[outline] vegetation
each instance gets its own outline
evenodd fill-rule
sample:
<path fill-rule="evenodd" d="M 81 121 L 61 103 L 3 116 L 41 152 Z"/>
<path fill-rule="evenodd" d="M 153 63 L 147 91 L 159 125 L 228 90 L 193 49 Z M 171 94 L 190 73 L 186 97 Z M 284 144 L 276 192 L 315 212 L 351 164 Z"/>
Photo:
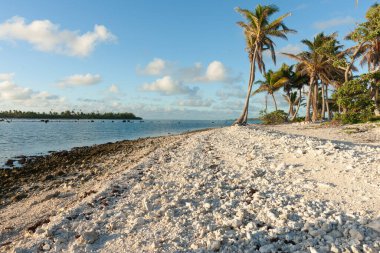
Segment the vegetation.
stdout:
<path fill-rule="evenodd" d="M 234 123 L 245 124 L 248 111 L 249 97 L 264 92 L 271 96 L 273 100 L 275 112 L 267 114 L 267 100 L 265 104 L 265 113 L 261 115 L 262 120 L 277 122 L 285 113 L 289 121 L 296 121 L 300 118 L 298 115 L 300 111 L 305 112 L 304 120 L 308 122 L 334 118 L 339 120 L 343 123 L 355 123 L 378 119 L 380 115 L 380 5 L 376 4 L 367 10 L 365 22 L 357 24 L 353 32 L 347 35 L 346 39 L 355 43 L 354 47 L 346 48 L 337 40 L 338 33 L 328 34 L 323 33 L 318 34 L 311 40 L 305 39 L 301 41 L 307 50 L 296 54 L 282 52 L 282 54 L 294 60 L 297 64 L 289 66 L 284 64 L 277 70 L 265 70 L 265 65 L 262 55 L 265 50 L 270 50 L 274 64 L 276 61 L 272 37 L 286 38 L 287 33 L 294 32 L 283 25 L 283 20 L 290 14 L 285 14 L 270 24 L 269 19 L 272 14 L 278 11 L 276 7 L 258 5 L 253 12 L 247 10 L 237 9 L 246 19 L 248 23 L 238 22 L 244 31 L 251 65 L 251 70 L 246 101 L 242 115 Z M 287 112 L 281 111 L 277 103 L 275 94 L 283 88 L 283 97 L 289 106 Z M 358 59 L 363 71 L 368 71 L 358 77 L 353 74 L 357 70 L 355 63 Z M 256 64 L 264 79 L 255 82 L 255 68 Z M 252 92 L 252 83 L 259 84 L 258 88 Z M 302 103 L 306 99 L 306 104 Z"/>
<path fill-rule="evenodd" d="M 344 113 L 336 115 L 336 119 L 342 120 L 342 123 L 353 123 L 366 122 L 371 118 L 373 110 L 373 102 L 370 98 L 370 91 L 367 84 L 364 80 L 359 79 L 355 79 L 348 82 L 337 91 L 334 95 L 336 99 L 337 104 L 343 108 Z"/>
<path fill-rule="evenodd" d="M 0 111 L 0 118 L 13 118 L 36 119 L 122 119 L 120 120 L 129 119 L 134 119 L 139 120 L 143 118 L 136 117 L 133 113 L 103 113 L 96 112 L 88 113 L 70 111 L 65 111 L 60 113 L 51 111 L 48 113 L 42 112 L 44 113 L 32 112 L 30 111 L 26 112 L 14 110 L 12 111 Z"/>
<path fill-rule="evenodd" d="M 263 124 L 269 125 L 280 124 L 287 122 L 287 120 L 288 114 L 286 113 L 282 110 L 277 110 L 270 113 L 266 113 L 265 111 L 261 112 L 260 119 L 261 120 Z"/>
<path fill-rule="evenodd" d="M 253 12 L 246 9 L 237 8 L 236 11 L 240 13 L 246 20 L 246 22 L 238 22 L 238 25 L 242 27 L 245 36 L 246 44 L 246 52 L 247 50 L 250 64 L 250 73 L 248 85 L 248 90 L 245 102 L 241 116 L 236 120 L 234 124 L 243 125 L 247 123 L 249 102 L 253 85 L 255 78 L 256 64 L 261 74 L 266 72 L 263 56 L 264 51 L 270 50 L 269 51 L 273 61 L 276 62 L 275 45 L 273 39 L 276 38 L 281 38 L 286 39 L 287 34 L 295 31 L 289 28 L 284 24 L 283 20 L 291 14 L 288 13 L 279 17 L 273 21 L 270 21 L 271 16 L 277 12 L 278 12 L 278 8 L 274 5 L 263 6 L 258 4 L 256 8 Z"/>
<path fill-rule="evenodd" d="M 276 100 L 273 94 L 277 91 L 287 83 L 289 82 L 289 79 L 282 74 L 281 71 L 277 72 L 272 72 L 274 71 L 270 70 L 264 76 L 265 80 L 260 80 L 255 83 L 260 84 L 259 88 L 253 92 L 253 95 L 262 92 L 266 92 L 270 95 L 272 96 L 276 111 L 278 109 Z"/>

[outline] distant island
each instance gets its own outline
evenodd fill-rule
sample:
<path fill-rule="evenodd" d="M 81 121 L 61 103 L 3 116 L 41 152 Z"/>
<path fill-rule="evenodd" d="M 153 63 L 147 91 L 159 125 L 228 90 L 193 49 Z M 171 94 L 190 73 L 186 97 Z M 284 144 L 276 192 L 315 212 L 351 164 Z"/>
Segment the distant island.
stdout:
<path fill-rule="evenodd" d="M 11 119 L 110 119 L 114 119 L 126 120 L 124 119 L 133 120 L 141 120 L 142 118 L 136 116 L 132 113 L 127 112 L 119 113 L 106 112 L 106 113 L 95 112 L 87 113 L 71 111 L 56 112 L 50 111 L 49 113 L 43 112 L 42 113 L 30 111 L 25 111 L 10 110 L 8 111 L 0 111 L 0 119 L 4 118 Z"/>

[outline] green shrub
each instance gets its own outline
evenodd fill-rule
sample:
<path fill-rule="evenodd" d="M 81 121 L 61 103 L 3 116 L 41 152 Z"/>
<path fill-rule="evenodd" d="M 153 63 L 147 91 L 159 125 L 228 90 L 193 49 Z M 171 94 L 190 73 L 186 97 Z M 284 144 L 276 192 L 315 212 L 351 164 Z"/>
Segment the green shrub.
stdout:
<path fill-rule="evenodd" d="M 305 117 L 297 117 L 291 122 L 304 122 L 305 121 Z"/>
<path fill-rule="evenodd" d="M 373 115 L 373 111 L 374 107 L 373 102 L 371 99 L 370 90 L 369 90 L 365 81 L 359 79 L 355 79 L 348 82 L 338 89 L 334 96 L 338 104 L 344 109 L 344 113 L 335 115 L 334 119 L 339 120 L 344 124 L 351 124 L 363 122 L 367 122 Z"/>
<path fill-rule="evenodd" d="M 282 110 L 278 110 L 270 113 L 260 112 L 260 120 L 266 125 L 281 124 L 287 122 L 287 113 L 286 113 Z"/>
<path fill-rule="evenodd" d="M 334 120 L 338 120 L 339 121 L 343 124 L 352 124 L 363 123 L 368 122 L 371 118 L 373 114 L 371 109 L 367 109 L 363 110 L 359 113 L 352 112 L 348 112 L 341 114 L 337 114 L 334 116 Z"/>
<path fill-rule="evenodd" d="M 368 120 L 371 122 L 380 122 L 380 116 L 375 116 L 373 117 L 372 117 Z"/>

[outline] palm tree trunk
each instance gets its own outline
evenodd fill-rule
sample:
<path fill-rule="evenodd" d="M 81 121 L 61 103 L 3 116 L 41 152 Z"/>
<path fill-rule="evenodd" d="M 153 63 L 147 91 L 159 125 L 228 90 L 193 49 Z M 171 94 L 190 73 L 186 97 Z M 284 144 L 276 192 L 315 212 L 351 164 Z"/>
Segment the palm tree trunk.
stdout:
<path fill-rule="evenodd" d="M 265 113 L 267 113 L 267 108 L 268 102 L 267 93 L 265 96 Z"/>
<path fill-rule="evenodd" d="M 289 112 L 288 113 L 289 117 L 293 117 L 294 113 L 294 105 L 290 100 L 289 105 Z"/>
<path fill-rule="evenodd" d="M 278 110 L 276 101 L 273 93 L 271 95 L 273 99 L 275 107 L 276 112 Z"/>
<path fill-rule="evenodd" d="M 300 88 L 299 91 L 299 100 L 296 110 L 291 119 L 292 122 L 295 118 L 296 118 L 301 105 L 302 99 L 302 93 Z"/>
<path fill-rule="evenodd" d="M 322 107 L 321 118 L 324 119 L 325 119 L 325 84 L 323 83 L 321 83 L 321 87 L 322 91 L 321 89 L 322 101 Z"/>
<path fill-rule="evenodd" d="M 332 116 L 331 118 L 331 114 L 329 106 L 328 90 L 328 84 L 326 84 L 325 91 L 325 100 L 328 117 L 328 120 L 331 120 Z"/>
<path fill-rule="evenodd" d="M 246 99 L 245 104 L 243 108 L 243 111 L 241 115 L 233 124 L 234 125 L 244 125 L 247 123 L 248 113 L 249 102 L 251 94 L 253 83 L 255 79 L 255 65 L 256 53 L 257 55 L 256 49 L 255 49 L 252 60 L 251 59 L 250 66 L 250 76 L 248 85 L 248 89 Z"/>
<path fill-rule="evenodd" d="M 306 109 L 305 122 L 310 122 L 310 110 L 311 105 L 312 93 L 314 86 L 314 76 L 312 76 L 310 80 L 309 86 L 309 90 L 307 102 Z"/>
<path fill-rule="evenodd" d="M 312 122 L 313 122 L 317 121 L 318 117 L 318 81 L 315 85 L 314 83 L 313 101 L 312 105 L 313 109 L 312 118 Z"/>
<path fill-rule="evenodd" d="M 380 112 L 379 99 L 379 87 L 375 86 L 374 88 L 375 88 L 374 100 L 375 110 L 374 109 L 375 116 L 380 116 Z"/>

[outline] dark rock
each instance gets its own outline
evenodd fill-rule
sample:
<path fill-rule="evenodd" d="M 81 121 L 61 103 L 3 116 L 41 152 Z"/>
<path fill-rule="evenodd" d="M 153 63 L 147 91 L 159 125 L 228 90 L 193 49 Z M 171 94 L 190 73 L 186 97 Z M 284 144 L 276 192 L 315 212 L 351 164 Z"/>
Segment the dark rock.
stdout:
<path fill-rule="evenodd" d="M 12 200 L 15 201 L 19 201 L 29 196 L 27 195 L 29 194 L 22 192 L 24 193 L 20 193 L 14 196 Z"/>
<path fill-rule="evenodd" d="M 5 164 L 5 165 L 10 167 L 14 166 L 14 160 L 10 159 L 8 159 Z"/>
<path fill-rule="evenodd" d="M 63 171 L 61 170 L 57 172 L 56 175 L 59 176 L 64 176 L 67 174 Z"/>
<path fill-rule="evenodd" d="M 32 233 L 35 233 L 36 229 L 44 224 L 46 224 L 50 222 L 50 219 L 43 219 L 45 220 L 41 220 L 36 223 L 33 225 L 27 228 L 28 231 Z"/>
<path fill-rule="evenodd" d="M 20 162 L 18 163 L 22 165 L 25 164 L 27 162 L 27 158 L 25 157 L 21 157 L 23 158 L 20 158 L 18 162 Z"/>
<path fill-rule="evenodd" d="M 48 175 L 45 177 L 45 181 L 52 180 L 54 179 L 54 176 L 52 175 Z"/>

